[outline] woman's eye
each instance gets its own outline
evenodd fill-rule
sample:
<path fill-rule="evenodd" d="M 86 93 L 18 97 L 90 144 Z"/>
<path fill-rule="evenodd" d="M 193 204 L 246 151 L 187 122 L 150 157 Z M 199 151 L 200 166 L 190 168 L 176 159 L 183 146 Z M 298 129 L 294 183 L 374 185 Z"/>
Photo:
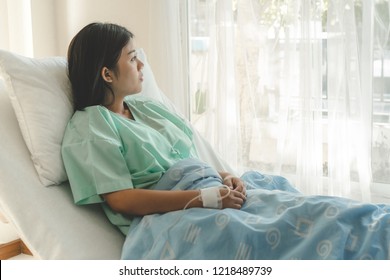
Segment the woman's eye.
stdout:
<path fill-rule="evenodd" d="M 137 56 L 133 56 L 131 59 L 132 63 L 133 62 L 137 60 Z"/>

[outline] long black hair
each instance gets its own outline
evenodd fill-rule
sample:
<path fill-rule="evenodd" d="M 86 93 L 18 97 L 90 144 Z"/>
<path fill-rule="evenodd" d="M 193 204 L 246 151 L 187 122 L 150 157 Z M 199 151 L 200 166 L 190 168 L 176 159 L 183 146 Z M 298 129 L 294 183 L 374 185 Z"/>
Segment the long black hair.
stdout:
<path fill-rule="evenodd" d="M 123 27 L 115 24 L 107 23 L 96 23 L 89 24 L 79 31 L 70 43 L 68 50 L 68 75 L 71 83 L 75 110 L 82 110 L 86 107 L 96 105 L 102 105 L 105 99 L 106 90 L 109 89 L 114 99 L 114 94 L 109 86 L 104 80 L 101 75 L 101 70 L 105 67 L 114 71 L 116 70 L 116 65 L 120 57 L 122 50 L 134 36 L 130 31 Z"/>

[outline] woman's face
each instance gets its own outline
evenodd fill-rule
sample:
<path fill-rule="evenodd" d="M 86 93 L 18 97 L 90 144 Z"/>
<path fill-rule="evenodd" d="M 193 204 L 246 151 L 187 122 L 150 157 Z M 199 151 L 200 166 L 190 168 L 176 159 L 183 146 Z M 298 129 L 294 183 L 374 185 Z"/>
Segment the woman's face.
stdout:
<path fill-rule="evenodd" d="M 143 75 L 141 71 L 144 65 L 137 57 L 137 54 L 132 42 L 131 40 L 122 50 L 121 55 L 116 66 L 116 68 L 113 74 L 113 80 L 111 85 L 115 95 L 120 96 L 126 96 L 130 94 L 139 93 L 142 89 Z"/>

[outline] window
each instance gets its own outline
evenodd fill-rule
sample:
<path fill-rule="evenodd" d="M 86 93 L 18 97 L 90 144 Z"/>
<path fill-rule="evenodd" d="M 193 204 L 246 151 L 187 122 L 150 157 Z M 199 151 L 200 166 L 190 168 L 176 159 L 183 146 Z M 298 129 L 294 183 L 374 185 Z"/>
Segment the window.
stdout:
<path fill-rule="evenodd" d="M 202 133 L 213 141 L 213 145 L 224 155 L 235 149 L 223 148 L 214 133 L 225 133 L 218 124 L 223 121 L 226 128 L 234 130 L 233 136 L 226 134 L 225 138 L 236 137 L 237 156 L 236 163 L 242 169 L 255 168 L 265 172 L 296 176 L 298 183 L 309 183 L 319 176 L 330 179 L 326 189 L 333 183 L 341 187 L 346 181 L 366 184 L 370 177 L 373 182 L 390 184 L 390 25 L 388 0 L 375 2 L 318 0 L 308 1 L 289 0 L 271 1 L 216 1 L 190 0 L 190 11 L 191 121 Z M 223 67 L 215 68 L 215 63 L 234 68 L 234 75 L 219 73 L 224 71 Z M 234 106 L 232 114 L 217 114 L 216 110 L 223 102 L 225 111 Z M 221 83 L 229 84 L 235 91 L 231 96 L 219 87 Z M 229 41 L 229 33 L 229 29 L 234 41 Z M 371 73 L 368 79 L 364 73 Z"/>

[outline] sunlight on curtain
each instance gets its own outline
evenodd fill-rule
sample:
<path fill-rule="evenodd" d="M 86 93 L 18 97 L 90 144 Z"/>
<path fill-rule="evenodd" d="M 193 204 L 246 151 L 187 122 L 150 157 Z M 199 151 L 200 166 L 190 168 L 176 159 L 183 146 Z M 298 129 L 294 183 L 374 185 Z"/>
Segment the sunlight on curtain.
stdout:
<path fill-rule="evenodd" d="M 151 1 L 150 6 L 148 39 L 150 47 L 153 51 L 148 54 L 149 61 L 151 61 L 154 72 L 159 74 L 159 86 L 185 116 L 189 115 L 188 81 L 188 68 L 187 61 L 188 53 L 187 14 L 187 2 L 178 0 L 166 0 L 164 1 Z"/>
<path fill-rule="evenodd" d="M 300 190 L 308 194 L 324 194 L 344 196 L 370 201 L 370 186 L 379 185 L 390 190 L 390 37 L 389 1 L 317 0 L 310 1 L 296 0 L 273 1 L 255 0 L 236 0 L 212 1 L 190 0 L 190 42 L 192 121 L 222 155 L 242 170 L 255 169 L 265 173 L 281 174 L 293 181 Z"/>
<path fill-rule="evenodd" d="M 239 141 L 240 137 L 239 126 L 240 119 L 238 113 L 239 102 L 237 98 L 237 94 L 235 78 L 235 52 L 234 29 L 234 16 L 230 0 L 223 0 L 219 1 L 204 1 L 204 27 L 207 31 L 201 31 L 193 37 L 191 42 L 192 46 L 191 64 L 197 64 L 198 69 L 194 69 L 191 73 L 191 78 L 192 87 L 196 87 L 196 99 L 193 107 L 192 122 L 197 127 L 201 127 L 202 131 L 209 141 L 223 153 L 223 157 L 233 168 L 237 168 L 237 151 L 239 147 Z M 209 110 L 205 110 L 206 102 Z"/>
<path fill-rule="evenodd" d="M 29 56 L 33 55 L 32 26 L 31 13 L 31 0 L 0 0 L 0 48 L 3 49 L 12 51 L 24 55 Z"/>

